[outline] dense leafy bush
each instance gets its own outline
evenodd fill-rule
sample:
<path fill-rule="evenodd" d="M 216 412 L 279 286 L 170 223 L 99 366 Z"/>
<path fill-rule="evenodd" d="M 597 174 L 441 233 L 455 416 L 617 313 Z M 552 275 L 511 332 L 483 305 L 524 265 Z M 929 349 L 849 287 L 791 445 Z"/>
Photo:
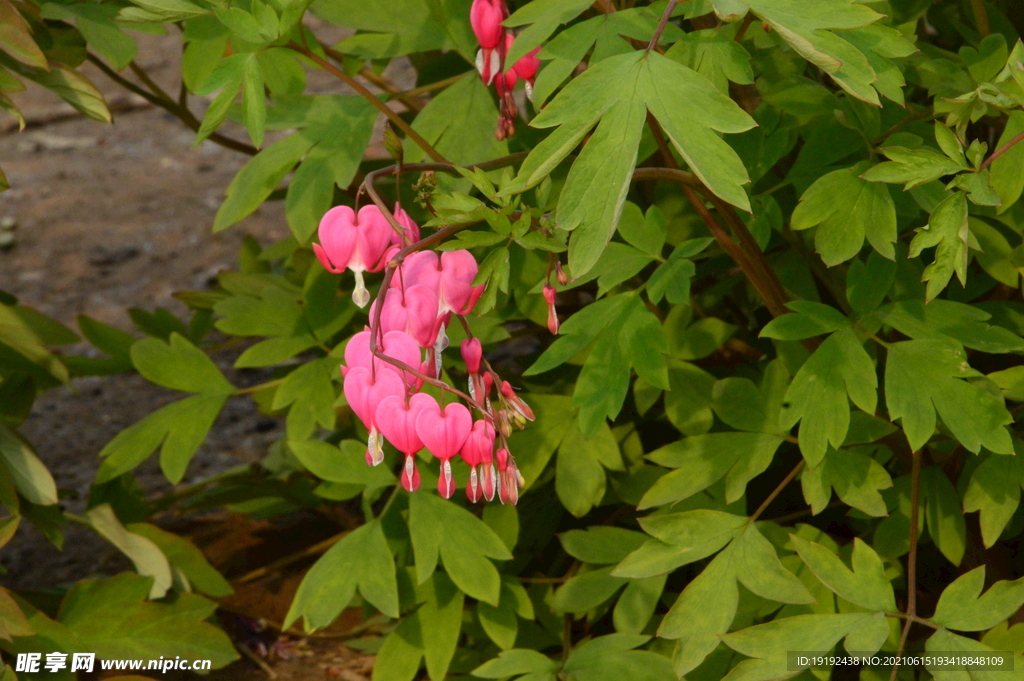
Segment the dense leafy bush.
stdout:
<path fill-rule="evenodd" d="M 252 156 L 230 185 L 212 229 L 229 229 L 269 200 L 284 200 L 292 237 L 265 247 L 247 240 L 236 271 L 221 273 L 214 289 L 179 293 L 193 316 L 134 312 L 139 337 L 83 317 L 78 331 L 106 357 L 97 359 L 58 353 L 80 336 L 7 296 L 0 300 L 0 485 L 0 546 L 27 520 L 59 544 L 66 519 L 88 524 L 133 559 L 138 573 L 74 584 L 58 609 L 0 590 L 0 647 L 7 651 L 95 651 L 102 657 L 206 656 L 223 666 L 236 654 L 208 617 L 230 587 L 192 544 L 145 521 L 158 510 L 135 503 L 132 470 L 157 450 L 167 479 L 178 484 L 218 413 L 229 399 L 254 399 L 264 413 L 286 419 L 286 434 L 256 470 L 229 476 L 178 502 L 180 511 L 223 504 L 264 517 L 329 503 L 362 515 L 307 572 L 284 627 L 325 628 L 351 605 L 389 622 L 373 676 L 384 681 L 448 677 L 599 680 L 828 678 L 831 668 L 790 666 L 788 651 L 1016 651 L 1017 672 L 966 672 L 909 665 L 864 668 L 860 678 L 1024 678 L 1020 576 L 1022 445 L 1014 422 L 1024 398 L 1024 309 L 1018 293 L 1024 257 L 1024 45 L 1017 34 L 1024 12 L 1013 0 L 692 0 L 643 4 L 628 0 L 534 0 L 506 9 L 502 0 L 151 0 L 35 3 L 0 0 L 0 92 L 34 79 L 99 121 L 111 118 L 100 94 L 75 68 L 85 61 L 183 120 L 197 135 Z M 476 300 L 457 304 L 434 284 L 419 354 L 399 368 L 429 404 L 464 401 L 497 439 L 499 502 L 480 506 L 452 493 L 453 484 L 480 499 L 455 444 L 431 446 L 417 420 L 403 436 L 391 420 L 379 430 L 409 456 L 386 444 L 380 466 L 368 389 L 351 379 L 361 331 L 363 377 L 399 371 L 382 335 L 388 325 L 414 333 L 413 304 L 381 321 L 383 279 L 405 292 L 414 253 L 472 253 L 458 283 Z M 86 514 L 62 513 L 53 479 L 17 432 L 37 393 L 80 377 L 131 371 L 187 395 L 125 430 L 106 446 Z M 183 36 L 182 95 L 171 98 L 136 65 L 132 32 L 170 25 Z M 235 366 L 273 368 L 273 381 L 240 390 L 225 378 L 206 353 L 224 337 L 252 339 Z M 336 205 L 359 207 L 359 259 L 325 214 Z M 305 95 L 308 69 L 324 69 L 355 89 L 346 96 Z M 418 87 L 401 93 L 380 75 L 389 61 L 406 55 L 417 69 Z M 329 47 L 301 22 L 308 11 L 355 34 Z M 479 485 L 489 473 L 490 438 L 468 460 Z M 385 145 L 395 163 L 364 159 L 370 142 Z M 478 338 L 488 361 L 480 361 L 453 346 Z M 220 129 L 228 119 L 245 127 L 247 143 Z M 200 120 L 189 96 L 212 97 Z M 361 308 L 363 276 L 376 306 Z M 382 111 L 390 123 L 376 140 L 374 126 Z M 139 625 L 160 633 L 136 641 Z"/>

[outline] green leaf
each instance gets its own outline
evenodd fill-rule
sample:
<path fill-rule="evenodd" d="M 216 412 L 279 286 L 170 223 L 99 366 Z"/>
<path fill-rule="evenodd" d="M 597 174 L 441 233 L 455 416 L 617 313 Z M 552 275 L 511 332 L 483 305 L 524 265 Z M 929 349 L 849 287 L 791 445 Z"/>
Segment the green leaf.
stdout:
<path fill-rule="evenodd" d="M 112 117 L 102 94 L 88 78 L 69 67 L 55 62 L 50 62 L 48 70 L 25 65 L 0 52 L 0 64 L 13 72 L 37 83 L 57 94 L 80 113 L 90 119 L 107 123 L 112 122 Z"/>
<path fill-rule="evenodd" d="M 711 406 L 714 377 L 695 365 L 684 362 L 672 362 L 669 367 L 669 375 L 670 391 L 665 394 L 665 412 L 671 424 L 686 435 L 700 435 L 710 430 L 714 420 Z"/>
<path fill-rule="evenodd" d="M 617 602 L 613 614 L 613 623 L 617 632 L 631 634 L 640 634 L 646 627 L 653 616 L 662 594 L 667 580 L 667 575 L 657 575 L 642 579 L 632 580 L 626 587 Z"/>
<path fill-rule="evenodd" d="M 654 207 L 650 208 L 646 218 L 638 205 L 627 201 L 624 206 L 618 229 L 619 235 L 628 243 L 651 257 L 660 258 L 666 237 L 666 226 L 663 218 L 659 218 L 661 212 Z"/>
<path fill-rule="evenodd" d="M 689 582 L 663 619 L 658 631 L 658 636 L 678 640 L 673 659 L 673 667 L 677 676 L 681 676 L 693 670 L 720 644 L 720 636 L 727 632 L 735 616 L 739 600 L 739 590 L 731 551 L 727 549 L 713 559 L 696 578 Z"/>
<path fill-rule="evenodd" d="M 477 602 L 477 614 L 481 625 L 491 640 L 503 650 L 513 648 L 518 631 L 518 625 L 515 613 L 511 606 L 503 601 L 497 608 L 484 602 Z"/>
<path fill-rule="evenodd" d="M 820 544 L 808 541 L 792 533 L 790 539 L 796 551 L 818 579 L 841 597 L 869 610 L 889 612 L 897 612 L 893 588 L 885 574 L 884 564 L 875 552 L 859 538 L 855 538 L 852 553 L 852 571 L 830 550 Z"/>
<path fill-rule="evenodd" d="M 649 278 L 647 284 L 647 294 L 651 301 L 657 304 L 664 298 L 671 304 L 676 305 L 689 303 L 691 280 L 696 273 L 696 265 L 687 258 L 702 251 L 714 240 L 709 237 L 702 238 L 687 240 L 676 247 L 670 257 L 656 269 Z"/>
<path fill-rule="evenodd" d="M 739 84 L 750 84 L 754 82 L 749 53 L 737 42 L 715 29 L 706 29 L 689 32 L 672 46 L 664 55 L 698 72 L 714 84 L 719 91 L 728 94 L 729 81 Z"/>
<path fill-rule="evenodd" d="M 506 63 L 515 63 L 522 57 L 549 38 L 558 26 L 572 20 L 591 6 L 584 0 L 536 0 L 520 8 L 504 21 L 503 25 L 514 28 L 522 26 L 529 26 L 517 35 L 506 56 Z"/>
<path fill-rule="evenodd" d="M 791 218 L 792 229 L 801 230 L 816 226 L 815 246 L 826 265 L 833 266 L 853 258 L 861 249 L 865 236 L 876 251 L 890 260 L 895 260 L 894 243 L 897 237 L 896 213 L 894 204 L 886 186 L 868 182 L 858 177 L 854 167 L 831 172 L 819 179 L 805 191 Z"/>
<path fill-rule="evenodd" d="M 559 669 L 558 664 L 536 650 L 528 649 L 514 649 L 501 652 L 498 657 L 493 659 L 474 669 L 471 673 L 474 677 L 500 679 L 517 675 L 534 673 L 538 674 L 553 673 Z"/>
<path fill-rule="evenodd" d="M 280 182 L 313 145 L 315 140 L 301 132 L 287 136 L 264 149 L 250 160 L 235 176 L 227 189 L 226 199 L 219 209 L 214 221 L 213 231 L 218 232 L 240 221 L 256 210 L 277 187 Z"/>
<path fill-rule="evenodd" d="M 642 533 L 617 527 L 596 525 L 583 530 L 573 529 L 558 535 L 561 545 L 568 554 L 583 562 L 599 565 L 617 563 L 622 560 L 630 553 L 641 546 L 647 539 Z"/>
<path fill-rule="evenodd" d="M 822 460 L 828 444 L 838 448 L 846 438 L 850 419 L 850 410 L 847 397 L 858 407 L 869 414 L 874 413 L 877 402 L 877 378 L 873 363 L 854 332 L 849 328 L 836 331 L 825 340 L 798 371 L 788 389 L 779 419 L 781 427 L 788 429 L 800 421 L 799 446 L 808 464 L 814 467 Z"/>
<path fill-rule="evenodd" d="M 348 534 L 325 553 L 305 575 L 285 619 L 286 628 L 302 616 L 307 631 L 323 628 L 332 623 L 349 604 L 358 589 L 363 598 L 389 617 L 397 618 L 399 614 L 398 592 L 393 558 L 379 521 L 372 520 Z"/>
<path fill-rule="evenodd" d="M 857 316 L 862 317 L 872 312 L 882 303 L 892 287 L 897 273 L 897 266 L 895 262 L 885 259 L 876 252 L 872 252 L 867 258 L 865 263 L 855 259 L 849 265 L 846 282 L 847 286 L 846 293 L 847 299 Z"/>
<path fill-rule="evenodd" d="M 911 449 L 918 451 L 936 431 L 936 411 L 954 436 L 971 452 L 978 453 L 983 446 L 995 453 L 1008 454 L 1013 452 L 1009 434 L 1004 427 L 1013 421 L 1001 401 L 982 387 L 961 379 L 975 375 L 967 363 L 965 352 L 959 344 L 949 341 L 923 339 L 896 343 L 889 346 L 885 375 L 887 405 L 891 420 L 900 419 Z"/>
<path fill-rule="evenodd" d="M 917 234 L 910 244 L 909 258 L 917 257 L 924 248 L 936 247 L 934 259 L 925 269 L 922 281 L 927 281 L 926 302 L 930 302 L 946 287 L 955 270 L 962 285 L 966 285 L 966 270 L 968 262 L 968 246 L 970 238 L 967 201 L 964 192 L 954 192 L 941 202 L 931 213 L 928 225 L 917 230 Z"/>
<path fill-rule="evenodd" d="M 523 375 L 530 376 L 546 372 L 569 360 L 601 334 L 608 325 L 619 318 L 633 298 L 632 294 L 620 294 L 599 300 L 586 306 L 563 323 L 560 328 L 560 337 L 548 348 Z"/>
<path fill-rule="evenodd" d="M 693 71 L 656 53 L 633 52 L 604 59 L 575 79 L 530 124 L 542 128 L 561 126 L 529 154 L 518 175 L 520 190 L 537 185 L 553 167 L 563 160 L 596 123 L 597 127 L 571 169 L 561 194 L 556 217 L 561 228 L 575 232 L 570 240 L 570 263 L 574 276 L 582 276 L 595 265 L 618 224 L 636 160 L 637 148 L 648 108 L 660 122 L 666 134 L 692 170 L 720 197 L 741 207 L 750 207 L 741 185 L 748 179 L 740 159 L 707 125 L 721 132 L 741 132 L 753 126 L 753 121 L 731 101 Z M 629 99 L 617 99 L 623 93 L 632 93 Z"/>
<path fill-rule="evenodd" d="M 786 603 L 806 604 L 814 602 L 814 598 L 798 578 L 783 566 L 773 546 L 758 530 L 755 525 L 747 525 L 728 548 L 733 554 L 733 563 L 737 577 L 744 586 L 754 593 L 764 598 Z"/>
<path fill-rule="evenodd" d="M 606 487 L 605 469 L 624 471 L 621 454 L 617 443 L 607 424 L 599 424 L 592 438 L 584 438 L 577 419 L 567 430 L 559 447 L 555 479 L 556 491 L 564 506 L 576 517 L 582 517 L 602 501 Z"/>
<path fill-rule="evenodd" d="M 1006 620 L 1024 604 L 1024 578 L 1013 581 L 997 581 L 982 595 L 982 589 L 985 583 L 985 566 L 983 565 L 960 576 L 942 592 L 931 621 L 948 628 L 963 631 L 979 631 L 988 629 Z"/>
<path fill-rule="evenodd" d="M 649 454 L 647 458 L 661 465 L 677 469 L 660 478 L 648 491 L 641 500 L 639 508 L 644 509 L 676 502 L 690 497 L 718 481 L 747 455 L 751 455 L 761 460 L 769 460 L 783 440 L 780 436 L 764 433 L 725 432 L 691 436 L 665 446 Z"/>
<path fill-rule="evenodd" d="M 715 382 L 712 394 L 712 406 L 717 416 L 726 424 L 736 429 L 752 432 L 779 433 L 777 417 L 782 405 L 786 388 L 789 382 L 789 374 L 782 362 L 774 359 L 765 369 L 760 388 L 748 378 L 730 377 Z"/>
<path fill-rule="evenodd" d="M 266 113 L 266 99 L 263 74 L 256 53 L 251 53 L 245 60 L 243 70 L 243 98 L 242 105 L 243 119 L 253 145 L 258 148 L 262 146 L 265 131 Z"/>
<path fill-rule="evenodd" d="M 955 565 L 959 565 L 963 557 L 966 546 L 966 530 L 960 497 L 957 491 L 941 469 L 932 466 L 925 469 L 921 475 L 922 495 L 926 501 L 924 516 L 929 533 L 937 546 L 946 558 Z"/>
<path fill-rule="evenodd" d="M 120 29 L 115 20 L 118 14 L 118 7 L 106 5 L 69 5 L 53 3 L 46 3 L 40 9 L 40 16 L 45 19 L 74 20 L 76 26 L 91 47 L 103 57 L 110 61 L 117 70 L 123 70 L 135 59 L 138 49 L 134 40 Z"/>
<path fill-rule="evenodd" d="M 789 670 L 787 651 L 827 651 L 832 649 L 838 641 L 878 616 L 874 613 L 849 613 L 845 614 L 806 614 L 780 618 L 767 623 L 746 628 L 725 635 L 721 638 L 731 649 L 754 659 L 742 661 L 728 676 L 730 680 L 739 678 L 760 681 L 793 675 L 796 670 Z"/>
<path fill-rule="evenodd" d="M 982 250 L 974 254 L 977 261 L 984 271 L 995 280 L 1008 286 L 1017 288 L 1020 276 L 1013 263 L 1012 255 L 1013 249 L 1002 232 L 979 218 L 968 217 L 969 225 L 971 235 L 975 238 Z"/>
<path fill-rule="evenodd" d="M 1021 493 L 1021 486 L 1024 482 L 1024 457 L 1016 456 L 989 455 L 974 469 L 963 500 L 963 510 L 967 513 L 980 511 L 979 522 L 985 547 L 991 547 L 996 543 L 1019 506 Z"/>
<path fill-rule="evenodd" d="M 149 381 L 172 389 L 209 395 L 229 393 L 235 390 L 207 355 L 178 333 L 173 333 L 168 344 L 156 338 L 146 338 L 135 343 L 131 349 L 131 358 L 137 370 Z"/>
<path fill-rule="evenodd" d="M 999 213 L 1005 212 L 1016 203 L 1024 189 L 1024 147 L 1019 144 L 1012 147 L 995 160 L 990 166 L 992 187 L 1001 199 L 1001 206 L 997 209 Z M 1017 110 L 1009 112 L 1009 118 L 1001 136 L 993 149 L 1001 149 L 1013 139 L 1024 132 L 1024 112 Z"/>
<path fill-rule="evenodd" d="M 174 534 L 148 523 L 133 523 L 124 527 L 131 533 L 148 539 L 158 546 L 172 566 L 184 573 L 193 588 L 213 598 L 225 598 L 233 593 L 232 587 L 224 578 L 207 560 L 201 551 L 189 539 Z"/>
<path fill-rule="evenodd" d="M 42 340 L 21 313 L 22 308 L 0 304 L 0 347 L 7 346 L 63 383 L 69 383 L 70 377 L 67 368 L 60 360 L 44 346 Z"/>
<path fill-rule="evenodd" d="M 146 537 L 128 531 L 117 518 L 109 504 L 103 504 L 87 510 L 84 515 L 90 526 L 127 556 L 134 564 L 139 574 L 152 578 L 148 593 L 149 599 L 160 599 L 166 594 L 172 583 L 171 567 L 167 559 L 156 543 Z"/>
<path fill-rule="evenodd" d="M 334 429 L 336 417 L 333 406 L 336 396 L 334 386 L 331 379 L 337 369 L 338 360 L 328 357 L 308 362 L 289 374 L 275 392 L 271 408 L 275 411 L 290 406 L 286 423 L 289 440 L 305 440 L 313 435 L 317 424 L 328 430 Z"/>
<path fill-rule="evenodd" d="M 464 596 L 444 573 L 435 572 L 430 579 L 417 588 L 418 600 L 424 600 L 417 613 L 421 626 L 425 661 L 429 676 L 435 681 L 441 681 L 445 678 L 454 655 L 462 626 Z"/>
<path fill-rule="evenodd" d="M 904 184 L 907 190 L 938 179 L 943 176 L 955 174 L 968 168 L 967 164 L 949 158 L 924 148 L 914 149 L 897 146 L 889 146 L 878 150 L 891 160 L 870 168 L 859 176 L 869 182 Z"/>
<path fill-rule="evenodd" d="M 984 655 L 994 653 L 993 648 L 976 640 L 954 634 L 944 629 L 940 629 L 926 641 L 925 646 L 927 652 L 942 654 L 957 653 L 972 655 Z M 1019 672 L 997 671 L 951 671 L 940 666 L 933 666 L 929 670 L 937 681 L 983 681 L 984 679 L 1001 678 L 1009 681 L 1017 676 Z M 1024 661 L 1019 654 L 1015 654 L 1012 659 L 1016 671 L 1020 669 L 1019 665 Z"/>
<path fill-rule="evenodd" d="M 796 340 L 833 332 L 850 326 L 849 321 L 841 312 L 830 306 L 810 301 L 795 301 L 787 303 L 787 307 L 797 314 L 788 314 L 777 317 L 769 322 L 761 331 L 760 336 L 781 340 Z"/>
<path fill-rule="evenodd" d="M 365 465 L 365 456 L 366 444 L 351 440 L 344 440 L 337 446 L 317 440 L 289 441 L 288 447 L 308 470 L 322 480 L 353 486 L 353 497 L 364 489 L 370 491 L 396 484 L 396 479 L 389 469 L 383 466 L 369 467 Z"/>
<path fill-rule="evenodd" d="M 0 424 L 0 461 L 9 473 L 17 491 L 31 503 L 48 506 L 58 503 L 57 488 L 50 472 L 27 443 L 19 435 Z"/>
<path fill-rule="evenodd" d="M 992 315 L 976 307 L 962 303 L 938 298 L 926 304 L 919 300 L 905 300 L 895 303 L 884 311 L 884 322 L 913 339 L 955 340 L 969 348 L 988 353 L 1021 352 L 1024 348 L 1024 339 L 1003 327 L 986 324 Z"/>
<path fill-rule="evenodd" d="M 151 659 L 176 656 L 211 660 L 213 668 L 223 667 L 239 657 L 225 632 L 205 620 L 212 617 L 217 606 L 215 602 L 194 594 L 177 594 L 172 602 L 159 603 L 146 601 L 153 579 L 128 572 L 107 579 L 79 581 L 66 594 L 59 610 L 59 623 L 49 620 L 45 625 L 48 629 L 59 628 L 71 635 L 75 651 L 87 650 L 104 659 Z M 31 611 L 30 619 L 39 631 L 41 626 L 34 624 L 46 616 L 25 604 Z"/>
<path fill-rule="evenodd" d="M 613 326 L 609 331 L 602 334 L 593 346 L 577 381 L 572 400 L 574 406 L 578 407 L 580 429 L 585 438 L 594 435 L 607 418 L 614 419 L 620 412 L 628 390 L 630 377 L 630 360 L 620 341 L 618 330 Z"/>
<path fill-rule="evenodd" d="M 127 7 L 122 9 L 118 16 L 119 21 L 133 23 L 165 23 L 183 21 L 206 15 L 209 11 L 198 5 L 186 0 L 133 0 L 134 7 Z"/>
<path fill-rule="evenodd" d="M 663 681 L 673 678 L 671 662 L 667 657 L 650 651 L 631 649 L 647 641 L 649 637 L 618 633 L 592 639 L 579 646 L 569 657 L 564 667 L 568 677 L 582 681 L 609 681 L 626 678 L 637 681 Z"/>
<path fill-rule="evenodd" d="M 892 481 L 886 469 L 871 456 L 875 447 L 845 448 L 839 451 L 829 446 L 824 457 L 818 465 L 804 470 L 801 477 L 804 496 L 815 514 L 822 512 L 828 505 L 833 487 L 842 502 L 871 516 L 881 517 L 887 514 L 885 501 L 879 491 L 892 486 Z"/>
<path fill-rule="evenodd" d="M 424 493 L 410 496 L 409 529 L 416 558 L 416 572 L 418 581 L 423 582 L 433 573 L 439 556 L 453 582 L 467 595 L 495 606 L 499 603 L 500 581 L 497 570 L 487 557 L 502 560 L 511 559 L 511 555 L 499 537 L 485 524 L 467 510 L 433 495 Z"/>
<path fill-rule="evenodd" d="M 378 653 L 371 677 L 373 681 L 412 681 L 419 669 L 424 653 L 423 636 L 418 614 L 403 619 L 400 623 L 386 638 Z"/>
<path fill-rule="evenodd" d="M 521 431 L 514 431 L 509 440 L 509 450 L 515 453 L 518 467 L 526 482 L 525 489 L 529 489 L 543 473 L 551 457 L 558 447 L 573 419 L 572 399 L 559 395 L 545 395 L 532 393 L 521 396 L 529 403 L 535 414 L 536 419 L 532 426 Z"/>
<path fill-rule="evenodd" d="M 629 581 L 623 578 L 611 576 L 612 566 L 579 573 L 568 581 L 555 592 L 552 608 L 557 612 L 580 615 L 596 608 L 616 594 Z"/>
<path fill-rule="evenodd" d="M 96 477 L 97 484 L 109 481 L 133 469 L 149 456 L 157 447 L 161 447 L 160 465 L 167 479 L 176 484 L 183 478 L 189 460 L 202 443 L 228 397 L 225 393 L 195 395 L 163 407 L 137 423 L 122 431 L 101 450 L 100 457 L 104 458 Z"/>
<path fill-rule="evenodd" d="M 494 130 L 499 113 L 487 88 L 478 77 L 467 75 L 434 97 L 417 115 L 411 126 L 430 144 L 453 163 L 466 165 L 481 162 L 508 155 L 507 142 L 496 140 Z M 404 147 L 405 161 L 411 163 L 422 161 L 427 155 L 411 139 L 406 138 Z"/>
<path fill-rule="evenodd" d="M 25 64 L 42 69 L 48 69 L 48 64 L 46 57 L 32 36 L 30 27 L 15 7 L 7 0 L 3 0 L 0 4 L 0 47 L 9 54 Z"/>
<path fill-rule="evenodd" d="M 735 333 L 736 327 L 721 320 L 716 317 L 704 317 L 689 327 L 681 334 L 671 339 L 671 352 L 674 357 L 685 360 L 695 360 L 705 358 L 724 345 L 727 340 Z"/>
<path fill-rule="evenodd" d="M 685 512 L 650 516 L 640 519 L 641 525 L 647 533 L 657 540 L 648 542 L 624 558 L 613 570 L 613 576 L 633 578 L 644 578 L 660 574 L 664 575 L 681 566 L 707 557 L 719 551 L 742 531 L 749 519 L 715 510 L 699 509 Z"/>

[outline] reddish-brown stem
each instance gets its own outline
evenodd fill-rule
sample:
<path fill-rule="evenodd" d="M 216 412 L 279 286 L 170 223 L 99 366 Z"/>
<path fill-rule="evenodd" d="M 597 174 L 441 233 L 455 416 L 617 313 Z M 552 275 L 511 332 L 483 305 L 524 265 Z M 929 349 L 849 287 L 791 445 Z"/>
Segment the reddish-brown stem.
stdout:
<path fill-rule="evenodd" d="M 991 29 L 989 20 L 986 9 L 984 5 L 984 0 L 971 0 L 972 8 L 976 23 L 976 27 L 980 35 L 984 37 L 991 33 Z"/>
<path fill-rule="evenodd" d="M 734 38 L 735 42 L 741 42 L 747 30 L 754 20 L 756 16 L 752 13 L 748 12 L 737 32 Z"/>
<path fill-rule="evenodd" d="M 787 297 L 781 285 L 749 231 L 730 206 L 713 194 L 700 180 L 690 173 L 683 174 L 669 148 L 657 121 L 649 114 L 648 122 L 665 163 L 670 169 L 658 169 L 660 178 L 676 181 L 680 186 L 723 250 L 734 260 L 757 291 L 771 314 L 776 317 L 789 312 L 785 307 Z M 702 197 L 693 188 L 698 188 L 728 222 L 740 243 L 734 242 L 708 210 Z M 647 172 L 656 169 L 640 169 L 641 178 Z M 677 173 L 664 173 L 663 170 L 673 170 Z M 648 172 L 647 177 L 655 175 Z"/>
<path fill-rule="evenodd" d="M 403 119 L 367 88 L 342 70 L 324 59 L 309 49 L 292 41 L 285 47 L 303 55 L 331 74 L 351 87 L 384 114 L 394 125 L 400 129 L 437 163 L 448 164 L 447 160 Z"/>
<path fill-rule="evenodd" d="M 658 42 L 666 27 L 669 20 L 679 1 L 680 0 L 670 0 L 660 19 L 659 23 L 646 49 L 648 53 L 657 46 Z"/>
<path fill-rule="evenodd" d="M 1024 132 L 1022 132 L 995 151 L 984 161 L 980 167 L 982 170 L 988 167 L 997 159 L 1008 151 L 1014 146 L 1023 140 L 1024 140 Z"/>
<path fill-rule="evenodd" d="M 916 586 L 917 578 L 917 561 L 920 491 L 921 463 L 921 451 L 912 452 L 911 491 L 911 508 L 909 546 L 907 569 L 907 586 L 908 592 L 906 613 L 907 617 L 895 655 L 897 662 L 893 667 L 890 677 L 890 681 L 896 681 L 899 665 L 898 661 L 903 653 L 908 639 L 910 627 L 917 619 L 917 590 Z"/>
<path fill-rule="evenodd" d="M 790 472 L 776 487 L 772 492 L 762 503 L 753 514 L 748 522 L 751 523 L 755 522 L 760 516 L 777 497 L 790 482 L 802 471 L 805 465 L 805 461 L 801 460 Z"/>

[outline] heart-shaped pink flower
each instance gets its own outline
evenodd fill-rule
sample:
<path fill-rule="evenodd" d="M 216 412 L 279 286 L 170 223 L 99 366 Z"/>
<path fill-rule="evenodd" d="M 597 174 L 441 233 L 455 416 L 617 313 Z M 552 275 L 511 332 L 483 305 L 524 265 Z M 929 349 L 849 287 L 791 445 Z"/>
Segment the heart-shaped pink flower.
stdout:
<path fill-rule="evenodd" d="M 427 287 L 422 285 L 414 285 L 403 290 L 399 288 L 392 288 L 385 292 L 383 306 L 380 319 L 380 328 L 385 332 L 396 330 L 407 332 L 423 348 L 431 347 L 436 334 L 434 330 L 437 314 L 437 295 Z M 370 310 L 370 319 L 374 318 L 380 299 L 379 297 Z"/>
<path fill-rule="evenodd" d="M 386 397 L 377 405 L 374 418 L 376 427 L 392 445 L 401 452 L 407 455 L 414 455 L 424 447 L 423 443 L 416 432 L 416 419 L 419 409 L 415 404 L 406 401 L 403 396 L 391 395 Z"/>
<path fill-rule="evenodd" d="M 422 360 L 422 354 L 419 346 L 413 338 L 403 331 L 397 330 L 384 333 L 380 347 L 383 353 L 389 357 L 400 361 L 413 368 L 418 367 Z M 401 371 L 385 361 L 372 357 L 370 350 L 370 331 L 364 331 L 354 335 L 349 341 L 345 350 L 345 360 L 348 370 L 358 367 L 369 369 L 371 365 L 377 368 L 384 368 L 395 371 Z M 408 385 L 413 386 L 416 379 L 408 373 L 405 378 Z"/>
<path fill-rule="evenodd" d="M 441 459 L 441 469 L 438 484 L 438 490 L 442 497 L 449 498 L 454 494 L 455 487 L 450 460 L 457 455 L 471 432 L 472 426 L 472 417 L 468 409 L 460 403 L 451 403 L 442 408 L 433 397 L 424 393 L 419 393 L 410 400 L 416 402 L 420 411 L 416 418 L 416 431 L 423 443 L 437 458 Z"/>
<path fill-rule="evenodd" d="M 394 213 L 395 218 L 404 228 L 405 235 L 410 244 L 420 240 L 420 231 L 419 227 L 412 219 L 404 209 L 402 209 L 400 203 L 396 203 Z M 392 229 L 391 243 L 397 245 L 401 244 L 401 240 L 398 234 Z"/>
<path fill-rule="evenodd" d="M 328 211 L 321 220 L 318 229 L 319 246 L 314 243 L 314 253 L 327 270 L 338 273 L 347 268 L 355 272 L 356 284 L 352 299 L 362 308 L 369 302 L 369 294 L 363 279 L 363 271 L 377 271 L 383 266 L 383 255 L 390 244 L 393 231 L 389 222 L 375 205 L 366 205 L 357 214 L 349 206 L 338 206 Z"/>
<path fill-rule="evenodd" d="M 373 430 L 375 426 L 375 415 L 377 407 L 384 398 L 394 395 L 404 397 L 406 390 L 405 384 L 398 372 L 384 365 L 371 374 L 370 370 L 364 367 L 351 367 L 345 376 L 343 388 L 348 404 L 356 415 L 368 429 Z"/>

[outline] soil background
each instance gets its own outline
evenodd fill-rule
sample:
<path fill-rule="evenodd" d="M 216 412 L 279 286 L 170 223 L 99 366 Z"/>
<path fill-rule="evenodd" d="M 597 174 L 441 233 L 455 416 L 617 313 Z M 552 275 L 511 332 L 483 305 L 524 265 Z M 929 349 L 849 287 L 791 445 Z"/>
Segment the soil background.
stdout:
<path fill-rule="evenodd" d="M 77 331 L 76 319 L 83 314 L 136 334 L 126 310 L 165 308 L 187 321 L 189 312 L 171 293 L 209 288 L 219 271 L 235 267 L 239 247 L 248 235 L 265 246 L 289 235 L 282 202 L 266 204 L 243 222 L 216 235 L 210 229 L 227 185 L 249 157 L 207 141 L 193 149 L 195 134 L 171 115 L 118 86 L 89 63 L 80 68 L 104 94 L 116 118 L 112 126 L 81 118 L 53 94 L 36 86 L 13 96 L 29 123 L 19 134 L 15 120 L 0 117 L 0 161 L 12 188 L 0 194 L 0 226 L 15 239 L 0 251 L 0 288 Z M 99 463 L 97 452 L 121 430 L 180 396 L 131 374 L 75 380 L 73 388 L 57 388 L 41 396 L 21 431 L 53 474 L 59 488 L 70 493 L 63 506 L 80 513 Z M 235 641 L 253 655 L 203 679 L 369 679 L 373 658 L 343 645 L 344 635 L 314 638 L 278 637 L 260 621 L 281 622 L 301 577 L 301 570 L 241 584 L 220 613 Z M 17 590 L 37 590 L 130 569 L 130 563 L 108 544 L 77 524 L 67 527 L 64 548 L 59 551 L 26 522 L 0 555 L 7 573 L 0 576 L 0 585 Z M 204 518 L 194 538 L 229 580 L 323 537 L 326 529 L 301 516 L 260 523 L 222 514 Z M 194 483 L 234 467 L 258 461 L 283 433 L 283 423 L 260 414 L 248 397 L 230 400 L 188 469 L 184 484 Z M 180 37 L 134 34 L 140 49 L 136 61 L 165 91 L 178 92 Z M 242 348 L 213 355 L 220 368 L 241 388 L 267 380 L 264 371 L 235 371 L 231 366 Z M 135 473 L 146 495 L 159 495 L 172 490 L 152 456 Z M 352 94 L 345 86 L 322 71 L 309 72 L 308 94 Z M 415 86 L 415 73 L 407 61 L 395 60 L 384 76 L 403 90 Z M 330 45 L 346 34 L 313 20 L 310 27 Z M 381 158 L 382 119 L 367 155 Z M 243 129 L 228 123 L 220 132 L 248 143 Z M 200 119 L 209 100 L 193 97 L 192 110 Z M 67 348 L 67 353 L 89 353 L 90 347 L 84 344 Z M 345 616 L 333 629 L 354 625 Z"/>

